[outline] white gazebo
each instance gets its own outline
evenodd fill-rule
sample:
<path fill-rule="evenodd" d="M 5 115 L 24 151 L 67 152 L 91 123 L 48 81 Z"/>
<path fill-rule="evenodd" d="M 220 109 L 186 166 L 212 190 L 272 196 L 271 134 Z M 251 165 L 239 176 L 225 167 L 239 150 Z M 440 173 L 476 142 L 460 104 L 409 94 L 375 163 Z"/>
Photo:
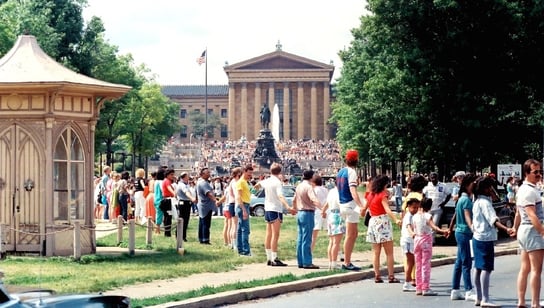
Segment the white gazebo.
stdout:
<path fill-rule="evenodd" d="M 94 142 L 96 125 L 100 109 L 105 100 L 118 99 L 130 90 L 129 86 L 105 82 L 73 72 L 49 57 L 39 46 L 34 36 L 22 35 L 8 53 L 0 61 L 0 253 L 38 253 L 45 256 L 70 256 L 74 251 L 74 226 L 80 226 L 79 238 L 81 253 L 87 254 L 96 252 L 93 211 Z"/>

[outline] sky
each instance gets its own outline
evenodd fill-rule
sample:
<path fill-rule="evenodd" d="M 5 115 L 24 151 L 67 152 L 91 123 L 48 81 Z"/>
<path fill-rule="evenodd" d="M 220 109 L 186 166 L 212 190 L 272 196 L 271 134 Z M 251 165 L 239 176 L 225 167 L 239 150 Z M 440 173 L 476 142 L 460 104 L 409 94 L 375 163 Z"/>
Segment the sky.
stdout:
<path fill-rule="evenodd" d="M 351 29 L 360 27 L 360 17 L 366 14 L 366 0 L 342 0 L 337 2 L 324 0 L 278 0 L 272 1 L 230 0 L 151 0 L 88 0 L 88 5 L 82 13 L 86 21 L 93 15 L 101 18 L 106 29 L 105 36 L 110 44 L 118 46 L 120 54 L 132 54 L 136 65 L 145 64 L 155 76 L 160 85 L 203 85 L 206 81 L 206 68 L 203 63 L 200 67 L 196 60 L 207 49 L 207 85 L 227 85 L 228 79 L 223 69 L 226 62 L 230 65 L 275 51 L 278 40 L 281 44 L 283 51 L 327 64 L 332 60 L 335 67 L 333 81 L 340 77 L 342 64 L 337 52 L 350 46 L 352 40 Z"/>

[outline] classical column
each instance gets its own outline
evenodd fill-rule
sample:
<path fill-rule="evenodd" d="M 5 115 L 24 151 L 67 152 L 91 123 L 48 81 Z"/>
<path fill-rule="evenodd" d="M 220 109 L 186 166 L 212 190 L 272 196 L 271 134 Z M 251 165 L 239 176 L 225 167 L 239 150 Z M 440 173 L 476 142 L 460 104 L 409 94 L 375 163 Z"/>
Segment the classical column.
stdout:
<path fill-rule="evenodd" d="M 303 82 L 298 82 L 297 95 L 297 139 L 301 139 L 304 138 L 304 112 L 305 114 L 304 105 L 304 93 Z"/>
<path fill-rule="evenodd" d="M 255 138 L 253 139 L 257 139 L 259 135 L 259 132 L 261 128 L 260 117 L 260 112 L 262 107 L 261 96 L 261 92 L 260 83 L 256 82 L 258 83 L 255 83 L 255 89 L 254 96 L 255 94 L 254 103 L 255 101 L 254 108 L 254 130 Z"/>
<path fill-rule="evenodd" d="M 330 138 L 330 130 L 329 126 L 328 121 L 330 117 L 330 94 L 329 83 L 327 82 L 323 82 L 323 125 L 324 129 L 323 134 L 323 140 L 329 140 Z"/>
<path fill-rule="evenodd" d="M 268 105 L 271 112 L 273 111 L 273 109 L 275 101 L 275 96 L 274 83 L 272 82 L 269 83 L 268 100 Z"/>
<path fill-rule="evenodd" d="M 248 115 L 247 88 L 247 83 L 243 82 L 242 84 L 241 95 L 241 115 L 239 121 L 241 125 L 241 135 L 244 135 L 249 140 L 248 124 L 249 118 L 248 119 Z"/>
<path fill-rule="evenodd" d="M 229 83 L 228 104 L 228 109 L 227 113 L 228 119 L 228 125 L 227 129 L 228 133 L 228 139 L 232 140 L 237 139 L 241 138 L 240 137 L 236 128 L 236 120 L 237 116 L 235 113 L 235 87 L 234 83 Z"/>
<path fill-rule="evenodd" d="M 310 95 L 311 93 L 310 106 L 310 114 L 311 116 L 310 123 L 311 138 L 315 140 L 319 138 L 317 134 L 318 130 L 317 111 L 317 95 L 316 82 L 312 82 L 311 85 L 311 90 Z"/>
<path fill-rule="evenodd" d="M 289 108 L 289 84 L 288 82 L 284 82 L 283 95 L 283 140 L 289 140 L 290 138 L 290 115 L 291 111 Z"/>

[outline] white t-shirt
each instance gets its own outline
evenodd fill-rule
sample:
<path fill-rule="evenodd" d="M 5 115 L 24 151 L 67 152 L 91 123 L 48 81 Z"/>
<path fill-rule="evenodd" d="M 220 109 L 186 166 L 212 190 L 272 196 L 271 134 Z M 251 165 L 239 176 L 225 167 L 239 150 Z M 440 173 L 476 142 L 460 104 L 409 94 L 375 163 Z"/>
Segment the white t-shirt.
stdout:
<path fill-rule="evenodd" d="M 265 195 L 265 201 L 264 203 L 265 207 L 265 211 L 270 211 L 283 213 L 283 206 L 278 196 L 283 196 L 282 187 L 282 183 L 278 177 L 274 176 L 270 176 L 270 177 L 260 182 L 260 186 L 264 189 Z"/>
<path fill-rule="evenodd" d="M 236 202 L 236 198 L 238 194 L 238 192 L 236 189 L 236 184 L 237 180 L 233 178 L 229 183 L 229 185 L 227 188 L 227 193 L 228 191 L 227 198 L 227 202 L 228 204 L 232 204 Z"/>
<path fill-rule="evenodd" d="M 411 235 L 408 229 L 408 225 L 411 225 L 413 216 L 409 211 L 406 211 L 402 223 L 401 234 L 400 243 L 414 243 L 413 237 Z"/>
<path fill-rule="evenodd" d="M 314 191 L 322 207 L 323 206 L 324 206 L 327 201 L 328 191 L 324 186 L 316 186 L 315 188 L 314 186 Z M 320 209 L 316 207 L 315 212 L 316 215 L 321 215 L 321 211 Z"/>
<path fill-rule="evenodd" d="M 335 187 L 328 192 L 327 198 L 328 210 L 338 210 L 340 209 L 340 205 L 339 198 L 338 189 Z"/>
<path fill-rule="evenodd" d="M 432 228 L 428 225 L 428 221 L 432 218 L 432 216 L 429 212 L 419 213 L 419 212 L 412 216 L 412 223 L 413 229 L 415 234 L 420 236 L 425 235 L 432 234 Z"/>
<path fill-rule="evenodd" d="M 431 211 L 439 209 L 439 204 L 443 203 L 448 195 L 452 194 L 451 193 L 449 189 L 444 183 L 438 182 L 436 186 L 431 182 L 429 182 L 427 186 L 423 188 L 423 194 L 428 198 L 432 199 L 433 201 L 431 209 Z"/>

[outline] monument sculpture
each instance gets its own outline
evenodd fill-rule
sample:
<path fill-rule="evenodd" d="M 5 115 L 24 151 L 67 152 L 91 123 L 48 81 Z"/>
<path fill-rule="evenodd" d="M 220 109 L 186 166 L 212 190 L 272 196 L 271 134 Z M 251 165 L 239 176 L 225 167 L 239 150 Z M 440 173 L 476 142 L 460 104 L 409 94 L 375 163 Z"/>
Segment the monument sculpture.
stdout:
<path fill-rule="evenodd" d="M 281 163 L 281 161 L 277 154 L 275 150 L 274 138 L 269 128 L 270 121 L 271 117 L 271 112 L 267 105 L 264 105 L 260 111 L 261 127 L 259 134 L 255 151 L 253 155 L 253 160 L 261 166 L 267 168 L 269 168 L 272 163 L 275 162 Z"/>

